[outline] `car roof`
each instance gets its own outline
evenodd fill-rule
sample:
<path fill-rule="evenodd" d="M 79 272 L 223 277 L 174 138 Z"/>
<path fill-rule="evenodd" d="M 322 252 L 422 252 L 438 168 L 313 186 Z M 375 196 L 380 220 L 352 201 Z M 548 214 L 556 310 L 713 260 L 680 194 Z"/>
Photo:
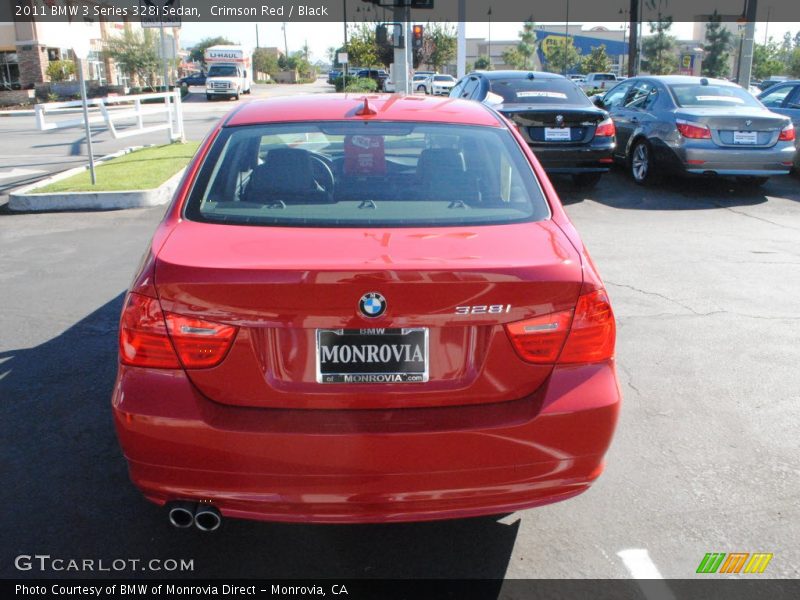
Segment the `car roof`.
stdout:
<path fill-rule="evenodd" d="M 476 71 L 470 74 L 480 75 L 488 79 L 527 79 L 532 74 L 534 79 L 566 79 L 565 77 L 559 74 L 546 72 L 527 70 L 500 70 L 496 71 Z"/>
<path fill-rule="evenodd" d="M 709 84 L 739 87 L 736 83 L 727 80 L 708 77 L 704 77 L 683 75 L 640 75 L 630 79 L 646 79 L 650 79 L 660 81 L 666 84 L 698 84 L 705 79 Z"/>
<path fill-rule="evenodd" d="M 504 127 L 504 123 L 490 110 L 478 102 L 441 97 L 395 94 L 351 94 L 338 94 L 301 95 L 270 98 L 246 103 L 231 112 L 225 122 L 225 126 L 234 126 L 283 122 L 362 120 L 444 123 Z M 360 116 L 355 112 L 363 106 L 365 97 L 377 114 Z"/>

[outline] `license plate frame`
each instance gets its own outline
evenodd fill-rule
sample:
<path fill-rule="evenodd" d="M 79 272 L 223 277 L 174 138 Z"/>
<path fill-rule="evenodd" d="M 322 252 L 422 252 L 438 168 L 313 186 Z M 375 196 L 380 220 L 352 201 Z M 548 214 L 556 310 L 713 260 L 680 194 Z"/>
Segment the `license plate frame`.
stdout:
<path fill-rule="evenodd" d="M 316 382 L 322 384 L 375 384 L 398 383 L 426 383 L 429 379 L 429 329 L 420 327 L 401 328 L 327 329 L 317 329 L 315 333 Z M 361 361 L 345 361 L 348 365 L 343 368 L 339 350 L 330 350 L 323 358 L 323 348 L 340 348 L 349 345 L 348 357 L 360 353 Z M 418 352 L 422 355 L 422 363 L 420 367 L 417 360 L 404 360 L 409 357 L 415 358 Z M 381 349 L 385 346 L 389 347 L 389 361 L 382 360 L 387 354 Z M 352 346 L 361 346 L 361 352 L 353 352 Z M 374 352 L 364 346 L 378 346 L 378 350 Z M 382 359 L 376 362 L 369 359 L 377 357 Z M 407 343 L 410 349 L 404 348 Z M 333 358 L 337 361 L 327 360 Z M 415 363 L 412 369 L 411 363 Z"/>
<path fill-rule="evenodd" d="M 546 127 L 544 129 L 544 140 L 547 141 L 561 141 L 559 142 L 571 141 L 572 135 L 571 127 L 556 128 Z"/>
<path fill-rule="evenodd" d="M 758 145 L 758 132 L 754 131 L 733 131 L 733 143 L 736 145 Z"/>

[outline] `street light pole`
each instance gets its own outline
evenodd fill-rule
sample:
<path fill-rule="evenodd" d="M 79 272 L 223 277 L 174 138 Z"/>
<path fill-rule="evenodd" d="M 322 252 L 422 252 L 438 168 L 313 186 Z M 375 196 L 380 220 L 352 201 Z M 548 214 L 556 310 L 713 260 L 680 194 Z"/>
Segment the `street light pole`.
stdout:
<path fill-rule="evenodd" d="M 347 15 L 346 4 L 347 0 L 343 0 L 343 19 L 344 41 L 344 51 L 346 54 L 348 49 L 347 47 L 348 43 L 347 34 Z M 349 66 L 349 54 L 348 57 L 348 62 L 344 63 L 342 70 L 343 86 L 342 90 L 345 91 L 347 84 L 347 70 Z"/>

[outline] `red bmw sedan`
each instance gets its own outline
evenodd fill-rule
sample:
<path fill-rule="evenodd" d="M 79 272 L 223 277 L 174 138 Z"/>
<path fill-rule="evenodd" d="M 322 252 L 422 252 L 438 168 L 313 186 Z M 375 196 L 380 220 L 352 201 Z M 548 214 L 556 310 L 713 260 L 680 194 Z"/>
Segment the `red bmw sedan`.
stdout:
<path fill-rule="evenodd" d="M 116 429 L 133 481 L 147 499 L 167 507 L 172 525 L 212 530 L 226 517 L 281 521 L 354 523 L 428 520 L 505 513 L 567 499 L 585 491 L 602 472 L 621 401 L 614 360 L 615 321 L 601 278 L 544 172 L 513 124 L 481 103 L 434 97 L 326 95 L 274 99 L 242 105 L 225 117 L 201 145 L 150 244 L 125 300 L 119 332 L 119 369 L 112 400 Z"/>

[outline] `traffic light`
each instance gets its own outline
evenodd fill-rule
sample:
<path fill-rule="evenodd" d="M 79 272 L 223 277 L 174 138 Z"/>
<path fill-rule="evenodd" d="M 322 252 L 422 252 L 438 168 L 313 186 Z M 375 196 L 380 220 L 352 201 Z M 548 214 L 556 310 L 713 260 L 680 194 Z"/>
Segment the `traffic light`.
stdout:
<path fill-rule="evenodd" d="M 379 45 L 386 45 L 388 42 L 388 30 L 386 25 L 381 24 L 377 26 L 375 31 L 376 43 Z"/>
<path fill-rule="evenodd" d="M 424 27 L 421 25 L 414 25 L 412 31 L 412 48 L 417 49 L 422 48 L 423 44 Z"/>

